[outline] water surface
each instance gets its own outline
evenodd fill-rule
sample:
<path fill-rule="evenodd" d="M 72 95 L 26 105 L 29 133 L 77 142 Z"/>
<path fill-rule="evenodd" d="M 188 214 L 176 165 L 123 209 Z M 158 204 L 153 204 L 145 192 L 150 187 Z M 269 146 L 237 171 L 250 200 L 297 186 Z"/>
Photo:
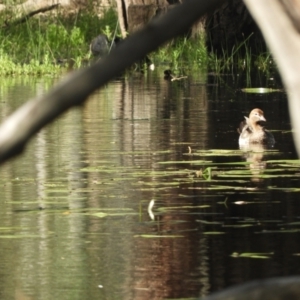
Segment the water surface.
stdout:
<path fill-rule="evenodd" d="M 199 297 L 251 279 L 299 274 L 300 207 L 299 202 L 299 167 L 293 143 L 285 93 L 247 94 L 240 91 L 241 87 L 258 86 L 282 88 L 277 76 L 261 74 L 253 76 L 225 74 L 217 77 L 212 74 L 193 73 L 187 80 L 171 82 L 163 79 L 163 69 L 153 72 L 134 75 L 116 80 L 94 94 L 83 107 L 73 109 L 44 129 L 32 140 L 23 155 L 3 165 L 0 170 L 0 265 L 0 298 L 5 299 L 127 299 L 170 299 Z M 277 143 L 272 151 L 243 153 L 238 148 L 238 135 L 236 129 L 240 121 L 255 107 L 263 109 Z M 1 81 L 0 115 L 2 119 L 27 100 L 37 94 L 45 93 L 54 83 L 53 79 L 14 78 Z M 149 214 L 148 206 L 152 199 L 155 203 Z"/>

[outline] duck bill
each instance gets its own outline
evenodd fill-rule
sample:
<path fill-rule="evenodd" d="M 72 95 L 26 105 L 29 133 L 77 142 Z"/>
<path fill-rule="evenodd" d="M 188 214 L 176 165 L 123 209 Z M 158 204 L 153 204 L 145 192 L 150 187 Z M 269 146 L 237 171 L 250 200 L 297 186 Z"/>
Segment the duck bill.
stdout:
<path fill-rule="evenodd" d="M 266 122 L 266 118 L 265 120 L 264 116 L 261 116 L 260 119 L 260 121 L 262 121 Z"/>

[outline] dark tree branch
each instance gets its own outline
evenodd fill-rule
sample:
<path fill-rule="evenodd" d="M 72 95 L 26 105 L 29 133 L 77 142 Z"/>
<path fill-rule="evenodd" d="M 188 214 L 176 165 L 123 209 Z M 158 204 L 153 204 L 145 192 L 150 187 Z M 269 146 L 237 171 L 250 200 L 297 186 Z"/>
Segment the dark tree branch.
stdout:
<path fill-rule="evenodd" d="M 293 277 L 286 277 L 266 279 L 253 281 L 245 284 L 235 286 L 213 294 L 203 299 L 204 300 L 274 300 L 299 299 L 300 291 L 300 276 L 295 276 Z"/>
<path fill-rule="evenodd" d="M 8 28 L 12 26 L 18 25 L 26 22 L 29 18 L 34 16 L 35 15 L 39 13 L 42 13 L 53 9 L 58 7 L 60 5 L 58 2 L 57 4 L 49 5 L 46 6 L 38 9 L 29 13 L 22 17 L 10 23 L 7 21 L 5 21 L 5 23 L 3 27 Z"/>

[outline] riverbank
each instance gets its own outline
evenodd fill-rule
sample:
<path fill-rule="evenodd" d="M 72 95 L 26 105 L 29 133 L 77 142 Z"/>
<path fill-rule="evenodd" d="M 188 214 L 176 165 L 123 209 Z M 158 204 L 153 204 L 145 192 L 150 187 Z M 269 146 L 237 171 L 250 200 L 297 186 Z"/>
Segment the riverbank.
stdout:
<path fill-rule="evenodd" d="M 100 34 L 105 34 L 110 41 L 115 36 L 119 36 L 118 21 L 114 8 L 106 9 L 101 19 L 94 10 L 82 10 L 72 14 L 58 13 L 46 16 L 38 15 L 21 24 L 4 28 L 0 34 L 1 39 L 0 50 L 0 75 L 56 75 L 69 69 L 77 68 L 90 63 L 91 57 L 89 46 L 93 38 Z M 238 46 L 229 53 L 224 53 L 222 57 L 218 57 L 211 53 L 208 53 L 205 42 L 205 36 L 194 40 L 181 37 L 168 43 L 157 51 L 148 55 L 155 64 L 163 64 L 175 71 L 183 69 L 187 67 L 213 71 L 219 73 L 234 67 L 242 69 L 256 67 L 260 69 L 267 69 L 273 66 L 270 53 L 263 53 L 255 57 L 251 55 L 251 49 L 246 41 Z"/>

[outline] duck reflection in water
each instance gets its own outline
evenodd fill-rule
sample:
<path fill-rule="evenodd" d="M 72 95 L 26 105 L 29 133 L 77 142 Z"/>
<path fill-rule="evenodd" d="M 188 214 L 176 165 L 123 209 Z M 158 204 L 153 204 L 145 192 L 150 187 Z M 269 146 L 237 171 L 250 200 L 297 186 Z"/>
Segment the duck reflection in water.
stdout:
<path fill-rule="evenodd" d="M 245 151 L 245 158 L 250 164 L 249 166 L 254 176 L 252 180 L 260 180 L 255 175 L 261 174 L 266 167 L 266 163 L 264 160 L 264 150 L 270 149 L 274 147 L 275 141 L 274 137 L 272 133 L 265 129 L 264 125 L 266 121 L 263 111 L 259 108 L 255 108 L 250 112 L 249 117 L 245 117 L 245 119 L 240 125 L 238 131 L 240 133 L 239 140 L 239 145 L 240 149 Z"/>

